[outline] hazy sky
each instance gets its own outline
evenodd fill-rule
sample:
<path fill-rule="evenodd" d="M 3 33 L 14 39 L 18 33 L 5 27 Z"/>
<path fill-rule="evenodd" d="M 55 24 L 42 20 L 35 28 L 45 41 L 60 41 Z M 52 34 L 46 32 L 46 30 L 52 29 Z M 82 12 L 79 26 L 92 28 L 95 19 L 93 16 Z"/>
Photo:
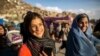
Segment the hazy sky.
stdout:
<path fill-rule="evenodd" d="M 90 17 L 91 18 L 98 18 L 96 19 L 100 18 L 100 0 L 23 0 L 26 2 L 34 6 L 36 6 L 40 7 L 44 9 L 45 8 L 47 10 L 54 10 L 59 12 L 64 11 L 69 11 L 77 13 L 83 12 L 88 14 Z"/>

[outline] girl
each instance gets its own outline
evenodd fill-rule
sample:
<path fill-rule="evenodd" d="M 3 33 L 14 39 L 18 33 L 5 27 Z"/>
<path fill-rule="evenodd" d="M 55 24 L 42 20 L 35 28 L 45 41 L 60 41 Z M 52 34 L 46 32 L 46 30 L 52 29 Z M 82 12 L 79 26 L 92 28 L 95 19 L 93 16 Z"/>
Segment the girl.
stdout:
<path fill-rule="evenodd" d="M 89 18 L 87 14 L 84 13 L 82 14 L 77 15 L 74 21 L 73 22 L 72 27 L 69 33 L 67 42 L 67 46 L 66 50 L 67 48 L 66 55 L 67 56 L 97 56 L 97 52 L 95 46 L 97 43 L 100 43 L 100 40 L 96 39 L 97 38 L 92 35 L 92 30 L 90 25 L 89 24 Z"/>
<path fill-rule="evenodd" d="M 51 39 L 50 38 L 48 33 L 47 30 L 46 26 L 42 17 L 41 18 L 41 14 L 40 16 L 39 14 L 35 12 L 29 12 L 31 11 L 27 12 L 27 14 L 24 19 L 23 26 L 23 30 L 24 32 L 22 34 L 24 39 L 24 43 L 21 48 L 19 52 L 19 56 L 54 56 L 54 51 L 55 45 L 53 40 Z"/>

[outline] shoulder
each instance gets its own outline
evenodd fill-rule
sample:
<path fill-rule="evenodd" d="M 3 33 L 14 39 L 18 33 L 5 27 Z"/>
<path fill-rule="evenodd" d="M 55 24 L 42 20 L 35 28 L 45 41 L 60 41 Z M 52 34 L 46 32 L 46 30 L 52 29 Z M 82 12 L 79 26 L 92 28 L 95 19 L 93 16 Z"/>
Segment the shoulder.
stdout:
<path fill-rule="evenodd" d="M 32 56 L 30 51 L 26 44 L 23 44 L 20 49 L 19 52 L 18 56 Z"/>

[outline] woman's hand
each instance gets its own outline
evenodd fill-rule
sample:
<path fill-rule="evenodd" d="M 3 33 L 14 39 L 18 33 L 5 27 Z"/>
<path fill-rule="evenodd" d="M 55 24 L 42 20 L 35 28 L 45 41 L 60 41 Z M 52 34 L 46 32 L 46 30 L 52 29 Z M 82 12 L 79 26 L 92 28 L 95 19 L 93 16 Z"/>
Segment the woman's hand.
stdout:
<path fill-rule="evenodd" d="M 43 50 L 41 54 L 40 52 L 40 56 L 48 56 Z M 53 52 L 51 52 L 51 56 L 54 56 Z"/>
<path fill-rule="evenodd" d="M 40 52 L 40 56 L 48 56 L 43 50 L 41 54 Z"/>

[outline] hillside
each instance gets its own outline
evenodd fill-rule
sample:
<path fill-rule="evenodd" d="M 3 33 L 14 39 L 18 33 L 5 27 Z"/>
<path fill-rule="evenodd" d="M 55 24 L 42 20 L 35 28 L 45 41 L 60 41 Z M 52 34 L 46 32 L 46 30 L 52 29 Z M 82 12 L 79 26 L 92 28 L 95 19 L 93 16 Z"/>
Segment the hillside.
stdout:
<path fill-rule="evenodd" d="M 0 16 L 5 16 L 6 18 L 9 18 L 10 17 L 10 19 L 12 19 L 12 20 L 22 20 L 22 15 L 25 14 L 26 12 L 31 10 L 32 11 L 40 13 L 43 17 L 59 17 L 60 16 L 61 17 L 67 16 L 68 14 L 72 14 L 71 12 L 66 12 L 65 11 L 61 13 L 58 13 L 53 11 L 42 10 L 42 9 L 35 6 L 32 6 L 32 5 L 28 4 L 22 0 L 0 0 Z M 74 14 L 73 15 L 74 15 Z"/>

